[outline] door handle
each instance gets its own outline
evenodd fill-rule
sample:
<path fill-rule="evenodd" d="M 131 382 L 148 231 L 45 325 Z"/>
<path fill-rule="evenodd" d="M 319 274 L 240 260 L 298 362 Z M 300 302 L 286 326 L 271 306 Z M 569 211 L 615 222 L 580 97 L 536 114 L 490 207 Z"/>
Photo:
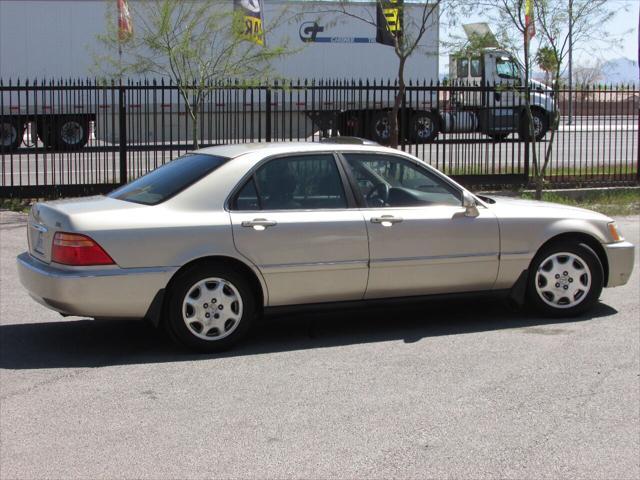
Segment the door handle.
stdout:
<path fill-rule="evenodd" d="M 250 221 L 242 221 L 242 227 L 252 227 L 256 230 L 264 230 L 268 227 L 276 226 L 278 222 L 269 220 L 262 218 L 257 218 Z"/>
<path fill-rule="evenodd" d="M 383 215 L 380 217 L 373 217 L 369 220 L 373 223 L 376 223 L 381 224 L 384 226 L 392 226 L 393 224 L 402 222 L 404 220 L 400 217 L 396 217 L 392 215 Z"/>

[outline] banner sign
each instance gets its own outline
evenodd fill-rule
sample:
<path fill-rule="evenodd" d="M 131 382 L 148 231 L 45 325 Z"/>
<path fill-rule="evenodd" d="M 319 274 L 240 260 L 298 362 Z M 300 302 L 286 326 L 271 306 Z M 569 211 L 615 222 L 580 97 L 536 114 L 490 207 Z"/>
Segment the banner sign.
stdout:
<path fill-rule="evenodd" d="M 265 42 L 263 24 L 263 4 L 262 0 L 234 0 L 234 11 L 239 12 L 243 18 L 243 30 L 240 35 L 245 39 L 259 45 L 264 46 Z"/>
<path fill-rule="evenodd" d="M 133 28 L 129 8 L 126 0 L 118 0 L 117 4 L 118 22 L 118 38 L 121 42 L 125 41 L 129 39 L 133 33 Z"/>
<path fill-rule="evenodd" d="M 378 0 L 376 7 L 376 16 L 377 28 L 376 41 L 384 45 L 395 46 L 395 39 L 402 35 L 403 27 L 403 0 Z"/>
<path fill-rule="evenodd" d="M 531 40 L 535 35 L 536 33 L 534 17 L 533 0 L 526 0 L 525 7 L 525 26 L 526 36 L 527 40 Z"/>

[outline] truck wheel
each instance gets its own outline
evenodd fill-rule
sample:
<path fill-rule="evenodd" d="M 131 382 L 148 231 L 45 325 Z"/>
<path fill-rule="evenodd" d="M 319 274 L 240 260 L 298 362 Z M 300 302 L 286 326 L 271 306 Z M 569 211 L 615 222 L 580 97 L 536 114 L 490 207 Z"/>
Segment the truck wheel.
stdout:
<path fill-rule="evenodd" d="M 57 134 L 57 144 L 64 150 L 76 150 L 82 148 L 88 142 L 89 134 L 89 126 L 88 122 L 80 118 L 71 118 L 69 119 L 64 119 L 58 123 Z"/>
<path fill-rule="evenodd" d="M 22 142 L 24 133 L 24 126 L 20 121 L 9 119 L 0 121 L 0 150 L 3 152 L 11 152 L 17 149 Z"/>
<path fill-rule="evenodd" d="M 410 124 L 410 139 L 416 143 L 426 143 L 434 140 L 437 136 L 439 132 L 437 118 L 430 112 L 426 112 L 417 112 L 412 116 Z"/>
<path fill-rule="evenodd" d="M 379 112 L 373 115 L 371 123 L 371 130 L 370 135 L 371 139 L 381 144 L 388 144 L 390 140 L 391 135 L 390 124 L 387 112 Z"/>
<path fill-rule="evenodd" d="M 536 141 L 542 140 L 545 136 L 549 128 L 548 118 L 544 111 L 537 108 L 533 108 L 532 113 L 534 129 L 534 133 Z M 521 124 L 519 135 L 519 139 L 526 140 L 529 138 L 529 132 L 526 114 L 523 114 Z"/>

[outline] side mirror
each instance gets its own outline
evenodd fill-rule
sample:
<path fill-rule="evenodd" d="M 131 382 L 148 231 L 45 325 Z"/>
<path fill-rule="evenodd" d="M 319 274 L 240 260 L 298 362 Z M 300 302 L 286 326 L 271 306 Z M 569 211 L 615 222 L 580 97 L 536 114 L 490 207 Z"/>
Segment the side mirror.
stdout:
<path fill-rule="evenodd" d="M 470 192 L 464 191 L 463 194 L 463 201 L 462 205 L 465 209 L 464 215 L 468 217 L 476 217 L 480 214 L 477 208 L 477 204 L 476 200 Z"/>

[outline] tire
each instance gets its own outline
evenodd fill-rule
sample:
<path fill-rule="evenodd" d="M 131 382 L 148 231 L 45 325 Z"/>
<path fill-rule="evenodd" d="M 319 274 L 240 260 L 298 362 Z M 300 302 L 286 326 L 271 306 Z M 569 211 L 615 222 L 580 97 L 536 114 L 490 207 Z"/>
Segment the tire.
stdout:
<path fill-rule="evenodd" d="M 438 135 L 439 131 L 438 124 L 438 120 L 435 115 L 430 112 L 423 111 L 421 112 L 417 112 L 411 117 L 410 126 L 410 140 L 413 142 L 418 144 L 432 142 Z"/>
<path fill-rule="evenodd" d="M 13 152 L 19 147 L 23 140 L 24 132 L 24 125 L 20 121 L 11 118 L 0 120 L 0 151 L 5 152 Z"/>
<path fill-rule="evenodd" d="M 391 134 L 389 118 L 388 112 L 384 111 L 382 112 L 378 112 L 373 115 L 371 119 L 370 132 L 370 138 L 374 141 L 382 145 L 390 143 Z"/>
<path fill-rule="evenodd" d="M 85 146 L 88 141 L 89 135 L 89 123 L 85 120 L 81 118 L 73 118 L 64 118 L 59 121 L 56 126 L 56 140 L 59 147 L 64 150 L 77 150 Z"/>
<path fill-rule="evenodd" d="M 172 281 L 167 300 L 167 313 L 163 321 L 166 330 L 170 337 L 179 344 L 193 350 L 208 353 L 222 351 L 228 349 L 244 337 L 249 331 L 257 312 L 256 296 L 246 278 L 231 269 L 211 264 L 203 264 L 188 269 L 182 272 Z"/>
<path fill-rule="evenodd" d="M 570 317 L 578 315 L 591 308 L 598 299 L 602 291 L 604 278 L 603 267 L 596 253 L 588 245 L 565 241 L 554 243 L 539 251 L 531 264 L 528 277 L 527 296 L 529 303 L 542 314 L 552 317 Z"/>
<path fill-rule="evenodd" d="M 537 108 L 532 108 L 532 114 L 534 125 L 535 137 L 536 141 L 541 141 L 545 136 L 549 128 L 549 124 L 547 116 L 544 111 Z M 520 128 L 519 137 L 521 140 L 525 140 L 529 139 L 529 132 L 526 114 L 523 114 Z"/>

